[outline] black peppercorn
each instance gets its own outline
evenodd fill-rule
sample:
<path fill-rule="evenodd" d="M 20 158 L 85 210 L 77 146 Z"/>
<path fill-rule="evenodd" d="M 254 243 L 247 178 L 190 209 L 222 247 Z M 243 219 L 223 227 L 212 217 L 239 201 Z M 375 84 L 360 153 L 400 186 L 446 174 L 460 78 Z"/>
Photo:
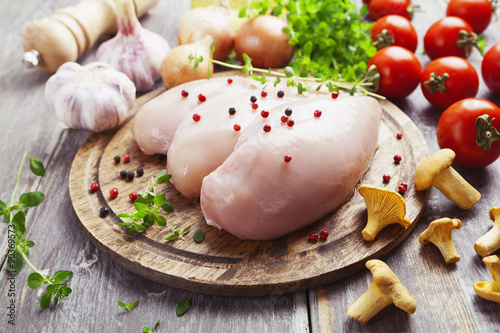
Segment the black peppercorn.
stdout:
<path fill-rule="evenodd" d="M 114 157 L 114 160 L 116 164 L 120 163 L 120 158 L 121 160 L 120 155 L 119 157 L 118 155 Z"/>
<path fill-rule="evenodd" d="M 292 109 L 288 108 L 287 107 L 284 112 L 286 116 L 291 116 L 292 114 Z"/>
<path fill-rule="evenodd" d="M 136 171 L 138 177 L 139 177 L 143 176 L 144 172 L 144 169 L 142 167 L 138 167 Z"/>
<path fill-rule="evenodd" d="M 127 171 L 123 170 L 120 172 L 120 178 L 124 179 L 125 178 L 127 177 Z"/>
<path fill-rule="evenodd" d="M 280 98 L 284 97 L 284 92 L 280 90 L 279 92 L 278 90 L 277 96 Z"/>
<path fill-rule="evenodd" d="M 228 111 L 230 115 L 234 115 L 236 112 L 235 108 L 234 107 L 230 107 Z"/>
<path fill-rule="evenodd" d="M 251 102 L 254 103 L 258 100 L 257 99 L 255 96 L 251 96 L 250 99 Z"/>
<path fill-rule="evenodd" d="M 126 176 L 128 180 L 133 180 L 135 175 L 134 176 L 134 172 L 130 171 L 128 171 Z"/>
<path fill-rule="evenodd" d="M 104 218 L 105 217 L 109 214 L 109 209 L 107 207 L 104 207 L 100 208 L 99 216 Z"/>

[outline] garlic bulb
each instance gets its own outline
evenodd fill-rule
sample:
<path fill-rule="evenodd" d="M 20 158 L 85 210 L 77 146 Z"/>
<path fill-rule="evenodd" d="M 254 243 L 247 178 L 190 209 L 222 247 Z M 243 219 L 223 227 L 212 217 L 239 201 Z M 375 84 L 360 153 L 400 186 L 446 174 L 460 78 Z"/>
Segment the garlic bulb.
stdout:
<path fill-rule="evenodd" d="M 115 37 L 101 44 L 96 52 L 96 60 L 110 64 L 118 70 L 126 74 L 134 83 L 138 91 L 147 91 L 153 88 L 154 84 L 161 76 L 160 71 L 161 61 L 170 50 L 168 42 L 160 35 L 142 27 L 136 16 L 134 6 L 132 0 L 116 0 L 116 5 L 118 21 L 118 31 Z"/>
<path fill-rule="evenodd" d="M 212 77 L 213 69 L 213 63 L 209 59 L 213 40 L 211 36 L 207 36 L 196 42 L 177 46 L 171 50 L 163 60 L 161 64 L 161 74 L 164 86 L 168 89 L 183 83 L 199 79 L 207 78 L 207 70 Z M 196 58 L 202 56 L 204 60 L 200 62 L 196 70 L 194 70 L 195 60 L 190 60 L 190 55 Z"/>
<path fill-rule="evenodd" d="M 77 129 L 86 129 L 99 132 L 118 127 L 126 118 L 127 114 L 134 104 L 136 91 L 134 84 L 125 74 L 118 71 L 106 63 L 94 62 L 84 66 L 74 62 L 68 62 L 59 67 L 56 73 L 47 80 L 44 91 L 46 100 L 61 121 L 70 128 Z"/>
<path fill-rule="evenodd" d="M 232 51 L 236 35 L 230 18 L 229 5 L 219 0 L 219 4 L 214 7 L 199 7 L 191 9 L 182 19 L 179 27 L 178 40 L 178 44 L 185 44 L 192 43 L 201 39 L 206 36 L 211 36 L 215 43 L 215 48 L 213 58 L 217 60 L 224 61 Z"/>

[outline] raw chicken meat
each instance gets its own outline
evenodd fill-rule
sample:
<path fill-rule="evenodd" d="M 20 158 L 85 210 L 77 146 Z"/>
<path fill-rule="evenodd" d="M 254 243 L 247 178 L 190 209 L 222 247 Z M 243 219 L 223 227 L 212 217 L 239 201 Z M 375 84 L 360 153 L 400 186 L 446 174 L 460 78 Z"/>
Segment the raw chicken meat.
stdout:
<path fill-rule="evenodd" d="M 180 124 L 168 151 L 167 160 L 167 172 L 172 176 L 171 181 L 179 192 L 184 196 L 190 198 L 199 197 L 203 178 L 220 166 L 233 151 L 240 134 L 244 133 L 249 123 L 256 118 L 264 120 L 271 115 L 265 113 L 273 107 L 308 97 L 299 95 L 296 88 L 277 87 L 266 87 L 267 97 L 261 97 L 260 91 L 246 91 L 241 93 L 216 97 L 198 106 L 191 111 Z M 277 92 L 281 90 L 284 94 L 283 98 L 277 97 Z M 201 117 L 197 122 L 193 120 L 194 113 Z M 273 110 L 282 115 L 285 108 Z M 234 108 L 235 113 L 230 115 L 229 108 Z"/>
<path fill-rule="evenodd" d="M 259 89 L 260 84 L 254 80 L 240 76 L 232 76 L 232 83 L 228 83 L 228 77 L 220 77 L 203 80 L 192 81 L 172 88 L 144 104 L 134 118 L 132 125 L 132 133 L 135 140 L 143 152 L 148 155 L 157 154 L 166 154 L 179 124 L 192 109 L 201 104 L 198 97 L 200 93 L 205 97 L 207 101 L 217 96 L 224 94 L 234 94 L 243 91 L 247 91 L 251 89 Z M 183 97 L 181 93 L 184 89 L 190 95 Z"/>
<path fill-rule="evenodd" d="M 280 120 L 281 106 L 270 111 L 274 116 L 263 122 L 272 127 L 269 132 L 265 132 L 262 119 L 256 119 L 240 137 L 234 151 L 221 166 L 204 178 L 201 190 L 201 208 L 208 224 L 223 229 L 240 238 L 254 240 L 270 240 L 284 235 L 312 223 L 348 201 L 352 196 L 356 185 L 368 167 L 377 147 L 381 107 L 374 98 L 362 96 L 342 96 L 335 100 L 324 96 L 317 96 L 286 105 L 294 111 L 289 119 L 295 122 L 290 126 Z M 315 110 L 321 111 L 321 115 L 315 114 Z"/>

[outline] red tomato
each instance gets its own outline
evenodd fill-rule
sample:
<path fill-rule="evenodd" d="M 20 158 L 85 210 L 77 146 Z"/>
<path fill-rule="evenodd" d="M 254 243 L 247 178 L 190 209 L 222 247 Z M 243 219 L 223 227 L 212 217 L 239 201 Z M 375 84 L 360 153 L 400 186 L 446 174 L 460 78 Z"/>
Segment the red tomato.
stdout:
<path fill-rule="evenodd" d="M 484 31 L 488 26 L 491 20 L 493 11 L 492 10 L 492 6 L 490 0 L 450 0 L 447 7 L 446 15 L 459 17 L 463 19 L 469 23 L 473 29 L 474 32 L 478 34 Z"/>
<path fill-rule="evenodd" d="M 433 59 L 446 56 L 457 56 L 466 59 L 472 50 L 472 47 L 477 45 L 477 35 L 473 34 L 472 27 L 464 20 L 458 17 L 448 16 L 432 24 L 424 37 L 424 47 L 425 51 L 430 58 Z M 462 37 L 460 33 L 462 29 L 466 32 Z M 458 42 L 461 46 L 457 45 Z"/>
<path fill-rule="evenodd" d="M 484 56 L 482 63 L 482 76 L 485 83 L 488 88 L 495 94 L 500 95 L 500 42 L 491 48 Z"/>
<path fill-rule="evenodd" d="M 438 143 L 441 148 L 451 148 L 456 154 L 455 163 L 462 166 L 472 168 L 478 168 L 486 166 L 494 162 L 500 155 L 500 134 L 493 129 L 490 130 L 494 139 L 496 135 L 497 141 L 493 141 L 487 151 L 476 144 L 477 131 L 476 130 L 476 121 L 480 115 L 488 115 L 492 121 L 492 128 L 500 128 L 500 108 L 491 102 L 486 100 L 475 98 L 469 98 L 457 102 L 453 104 L 443 112 L 437 126 L 437 137 Z"/>
<path fill-rule="evenodd" d="M 417 34 L 410 20 L 402 16 L 396 15 L 387 15 L 377 20 L 373 25 L 371 29 L 371 39 L 377 43 L 377 48 L 380 49 L 387 46 L 394 45 L 403 47 L 413 52 L 416 50 L 418 42 Z"/>
<path fill-rule="evenodd" d="M 422 72 L 421 89 L 426 99 L 433 105 L 443 110 L 452 104 L 460 100 L 467 98 L 475 97 L 479 87 L 479 81 L 477 73 L 473 66 L 465 59 L 453 56 L 449 56 L 436 59 L 429 63 Z"/>
<path fill-rule="evenodd" d="M 368 64 L 368 68 L 373 65 L 376 66 L 380 76 L 379 88 L 377 90 L 378 93 L 390 99 L 399 99 L 404 98 L 413 92 L 420 82 L 421 74 L 422 70 L 420 62 L 412 52 L 399 46 L 389 46 L 378 51 L 370 60 Z"/>
<path fill-rule="evenodd" d="M 413 12 L 410 0 L 370 0 L 368 6 L 368 10 L 369 18 L 374 21 L 384 16 L 393 14 L 403 16 L 408 19 L 412 19 L 412 12 Z"/>

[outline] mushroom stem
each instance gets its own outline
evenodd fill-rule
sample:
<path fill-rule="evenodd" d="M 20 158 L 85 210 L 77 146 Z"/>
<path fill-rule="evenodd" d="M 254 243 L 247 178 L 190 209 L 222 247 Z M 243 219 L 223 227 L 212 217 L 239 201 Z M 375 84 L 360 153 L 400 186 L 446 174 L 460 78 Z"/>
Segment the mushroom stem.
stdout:
<path fill-rule="evenodd" d="M 488 256 L 482 259 L 487 267 L 492 277 L 492 282 L 476 282 L 473 286 L 475 291 L 479 296 L 488 300 L 500 303 L 500 261 L 497 255 Z"/>
<path fill-rule="evenodd" d="M 455 246 L 452 240 L 451 241 L 451 234 L 449 239 L 445 243 L 441 240 L 437 240 L 429 239 L 429 241 L 435 245 L 440 251 L 444 258 L 446 263 L 448 264 L 458 262 L 461 258 L 457 251 Z M 450 234 L 452 233 L 450 229 Z"/>
<path fill-rule="evenodd" d="M 384 308 L 393 302 L 389 297 L 385 296 L 375 283 L 372 283 L 371 287 L 362 294 L 347 310 L 347 315 L 352 318 L 363 324 L 365 324 L 374 316 Z"/>
<path fill-rule="evenodd" d="M 439 249 L 447 264 L 456 262 L 460 260 L 460 258 L 452 239 L 452 229 L 461 229 L 461 221 L 458 219 L 452 219 L 445 217 L 433 221 L 426 230 L 423 231 L 419 237 L 419 242 L 424 245 L 432 243 Z"/>
<path fill-rule="evenodd" d="M 489 211 L 490 218 L 494 221 L 493 227 L 487 233 L 482 236 L 475 242 L 474 247 L 476 251 L 480 256 L 485 257 L 490 255 L 500 248 L 500 207 L 492 207 Z"/>
<path fill-rule="evenodd" d="M 437 188 L 448 198 L 458 206 L 463 209 L 470 209 L 480 200 L 481 194 L 473 187 L 457 172 L 452 167 L 448 167 L 436 176 L 432 184 Z"/>

